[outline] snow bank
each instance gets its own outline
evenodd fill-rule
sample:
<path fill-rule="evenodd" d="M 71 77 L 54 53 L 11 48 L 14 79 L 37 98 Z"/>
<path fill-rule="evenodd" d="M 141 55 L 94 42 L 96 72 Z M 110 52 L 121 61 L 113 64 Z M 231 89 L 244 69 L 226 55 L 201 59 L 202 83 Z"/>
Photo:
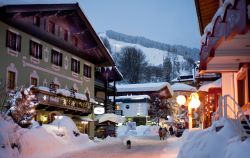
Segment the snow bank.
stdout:
<path fill-rule="evenodd" d="M 130 130 L 129 131 L 128 126 L 122 125 L 124 126 L 119 126 L 116 131 L 117 132 L 117 136 L 120 137 L 132 135 L 133 136 L 157 136 L 158 134 L 158 132 L 159 126 L 138 126 L 137 125 L 136 130 Z"/>
<path fill-rule="evenodd" d="M 90 139 L 89 141 L 88 135 L 84 134 L 80 134 L 75 124 L 69 117 L 63 116 L 61 120 L 56 120 L 51 124 L 40 126 L 33 126 L 37 128 L 26 129 L 21 128 L 12 122 L 4 120 L 0 118 L 0 146 L 1 144 L 0 153 L 0 157 L 7 158 L 15 158 L 17 157 L 34 158 L 55 157 L 67 152 L 70 152 L 87 148 L 93 146 L 94 144 Z M 19 146 L 17 147 L 10 147 L 14 144 Z"/>
<path fill-rule="evenodd" d="M 217 122 L 213 124 L 210 128 L 203 130 L 197 130 L 189 132 L 185 131 L 183 135 L 184 142 L 183 143 L 181 147 L 180 151 L 178 155 L 178 158 L 211 158 L 209 157 L 218 158 L 240 158 L 238 157 L 244 158 L 248 158 L 249 156 L 249 152 L 250 140 L 249 138 L 243 142 L 241 141 L 234 123 L 230 120 L 222 119 Z M 215 131 L 217 125 L 225 125 L 222 129 L 217 132 Z"/>
<path fill-rule="evenodd" d="M 12 149 L 13 144 L 16 143 L 16 139 L 17 137 L 15 131 L 16 129 L 17 131 L 20 127 L 12 121 L 7 121 L 3 120 L 3 119 L 0 114 L 0 157 L 3 158 L 14 158 L 18 157 L 19 153 L 18 152 L 18 148 L 14 147 Z"/>

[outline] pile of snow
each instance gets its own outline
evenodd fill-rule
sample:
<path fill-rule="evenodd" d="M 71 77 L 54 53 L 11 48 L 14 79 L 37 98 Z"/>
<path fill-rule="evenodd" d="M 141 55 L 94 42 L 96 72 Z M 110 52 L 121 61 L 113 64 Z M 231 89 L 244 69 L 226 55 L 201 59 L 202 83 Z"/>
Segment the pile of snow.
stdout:
<path fill-rule="evenodd" d="M 186 131 L 183 133 L 184 141 L 181 147 L 180 151 L 178 155 L 178 158 L 195 158 L 193 157 L 202 158 L 207 158 L 211 157 L 216 158 L 249 158 L 250 137 L 244 141 L 241 141 L 241 139 L 237 131 L 237 129 L 233 121 L 231 120 L 225 119 L 221 119 L 213 124 L 210 128 L 203 130 L 195 130 L 190 132 L 186 132 Z M 216 131 L 216 127 L 220 125 L 223 125 L 223 128 L 217 132 Z"/>
<path fill-rule="evenodd" d="M 1 144 L 0 153 L 0 157 L 9 158 L 23 157 L 28 158 L 34 158 L 55 157 L 60 155 L 63 153 L 70 152 L 87 148 L 93 146 L 94 144 L 88 137 L 86 134 L 80 134 L 73 121 L 69 117 L 63 116 L 61 120 L 56 120 L 51 124 L 39 126 L 35 128 L 28 129 L 22 128 L 13 123 L 13 121 L 0 120 L 0 146 Z M 11 147 L 11 146 L 15 145 L 17 146 Z"/>
<path fill-rule="evenodd" d="M 142 126 L 136 126 L 136 130 L 129 130 L 128 126 L 122 125 L 124 126 L 119 126 L 116 131 L 118 137 L 122 137 L 131 135 L 132 136 L 157 136 L 158 134 L 159 126 L 146 126 L 140 125 Z"/>
<path fill-rule="evenodd" d="M 2 118 L 0 114 L 0 157 L 3 158 L 14 158 L 18 157 L 19 153 L 18 148 L 15 146 L 14 148 L 14 144 L 18 144 L 16 142 L 19 135 L 19 134 L 20 133 L 14 132 L 20 129 L 20 127 L 11 120 L 7 121 Z"/>

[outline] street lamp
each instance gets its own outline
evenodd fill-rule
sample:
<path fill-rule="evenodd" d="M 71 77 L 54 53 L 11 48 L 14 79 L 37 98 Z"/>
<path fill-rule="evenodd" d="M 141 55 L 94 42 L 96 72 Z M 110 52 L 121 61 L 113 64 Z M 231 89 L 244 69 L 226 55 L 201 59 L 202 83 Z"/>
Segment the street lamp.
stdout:
<path fill-rule="evenodd" d="M 198 108 L 200 106 L 201 102 L 200 102 L 198 93 L 191 93 L 190 98 L 189 96 L 190 102 L 188 104 L 188 110 L 189 124 L 189 129 L 192 129 L 192 108 Z"/>
<path fill-rule="evenodd" d="M 186 103 L 187 102 L 188 106 L 188 111 L 189 129 L 192 129 L 192 108 L 197 108 L 199 107 L 201 103 L 199 99 L 199 95 L 196 93 L 191 93 L 190 97 L 188 98 L 188 102 L 186 99 L 186 97 L 182 95 L 177 96 L 176 100 L 179 105 L 185 105 Z"/>

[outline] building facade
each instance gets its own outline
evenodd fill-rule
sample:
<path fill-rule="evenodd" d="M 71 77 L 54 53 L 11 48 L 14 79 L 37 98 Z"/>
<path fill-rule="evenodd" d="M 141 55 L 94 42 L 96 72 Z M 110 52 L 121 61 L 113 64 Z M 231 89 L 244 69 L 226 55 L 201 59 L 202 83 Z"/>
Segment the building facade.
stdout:
<path fill-rule="evenodd" d="M 0 70 L 1 72 L 0 79 L 6 83 L 6 91 L 14 90 L 23 86 L 27 87 L 33 84 L 36 88 L 36 94 L 40 103 L 37 109 L 37 114 L 36 119 L 45 123 L 50 122 L 54 115 L 66 114 L 75 118 L 90 114 L 93 110 L 92 105 L 98 103 L 95 101 L 96 95 L 96 79 L 95 74 L 97 68 L 104 68 L 108 67 L 115 72 L 119 72 L 114 63 L 113 59 L 101 41 L 88 20 L 77 3 L 75 4 L 39 4 L 17 5 L 6 5 L 0 7 L 0 61 L 1 65 Z M 121 79 L 121 74 L 117 73 L 112 73 L 112 82 L 118 78 Z M 109 79 L 101 82 L 102 83 L 110 82 L 111 79 Z"/>
<path fill-rule="evenodd" d="M 201 56 L 200 73 L 221 73 L 222 91 L 222 96 L 229 95 L 227 102 L 234 110 L 227 109 L 227 114 L 232 117 L 235 117 L 233 111 L 237 112 L 237 108 L 235 102 L 241 107 L 249 104 L 250 100 L 250 70 L 249 66 L 250 56 L 249 54 L 250 50 L 249 44 L 250 40 L 249 23 L 250 25 L 250 14 L 249 10 L 250 4 L 249 0 L 239 0 L 231 1 L 227 0 L 223 1 L 219 0 L 215 1 L 204 0 L 206 1 L 199 0 L 195 0 L 197 13 L 202 37 Z"/>

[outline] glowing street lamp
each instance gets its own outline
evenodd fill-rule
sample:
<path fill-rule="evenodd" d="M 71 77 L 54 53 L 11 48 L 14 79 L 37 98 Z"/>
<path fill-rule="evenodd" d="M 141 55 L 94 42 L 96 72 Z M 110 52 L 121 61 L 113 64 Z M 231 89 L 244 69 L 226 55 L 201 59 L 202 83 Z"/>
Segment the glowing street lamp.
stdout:
<path fill-rule="evenodd" d="M 192 108 L 198 108 L 200 106 L 201 102 L 200 102 L 198 93 L 191 93 L 190 98 L 189 96 L 190 101 L 188 105 L 188 110 L 189 124 L 189 129 L 192 129 Z"/>
<path fill-rule="evenodd" d="M 180 106 L 183 105 L 187 104 L 185 103 L 187 102 L 188 106 L 188 115 L 189 125 L 189 129 L 192 129 L 192 108 L 198 108 L 200 106 L 201 102 L 200 102 L 198 93 L 191 93 L 190 97 L 188 98 L 188 102 L 186 99 L 186 97 L 182 95 L 177 96 L 176 101 Z"/>
<path fill-rule="evenodd" d="M 186 101 L 186 97 L 182 95 L 178 95 L 176 99 L 176 101 L 180 106 L 185 105 Z"/>

